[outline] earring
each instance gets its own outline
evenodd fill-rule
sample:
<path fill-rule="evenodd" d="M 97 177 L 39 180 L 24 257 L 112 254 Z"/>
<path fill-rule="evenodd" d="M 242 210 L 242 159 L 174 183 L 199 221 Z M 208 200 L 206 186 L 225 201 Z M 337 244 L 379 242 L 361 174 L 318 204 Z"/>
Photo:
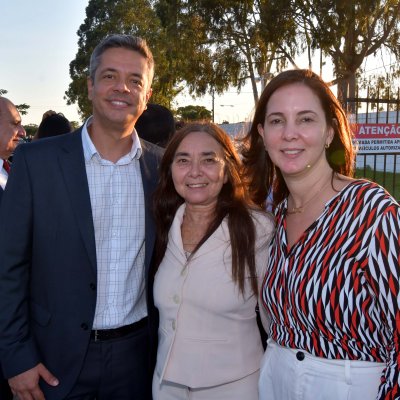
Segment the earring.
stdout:
<path fill-rule="evenodd" d="M 330 145 L 330 143 L 326 143 L 325 145 L 325 149 L 328 149 Z"/>

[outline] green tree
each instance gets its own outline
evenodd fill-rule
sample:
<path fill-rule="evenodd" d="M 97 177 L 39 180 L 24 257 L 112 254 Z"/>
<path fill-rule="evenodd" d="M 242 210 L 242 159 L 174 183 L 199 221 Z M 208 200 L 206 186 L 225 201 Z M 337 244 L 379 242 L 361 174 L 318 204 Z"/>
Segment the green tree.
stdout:
<path fill-rule="evenodd" d="M 212 115 L 211 111 L 210 111 L 203 106 L 187 105 L 189 106 L 180 107 L 177 109 L 176 116 L 180 119 L 186 122 L 187 121 L 206 120 L 210 121 L 212 119 Z"/>
<path fill-rule="evenodd" d="M 37 131 L 38 129 L 38 125 L 36 124 L 27 124 L 23 126 L 26 132 L 27 139 L 31 140 Z"/>
<path fill-rule="evenodd" d="M 206 93 L 210 87 L 215 87 L 217 80 L 213 73 L 211 54 L 209 49 L 205 23 L 201 18 L 188 12 L 186 1 L 176 0 L 160 0 L 155 2 L 154 7 L 163 30 L 164 36 L 168 38 L 168 42 L 164 49 L 165 62 L 163 76 L 165 81 L 169 82 L 180 91 L 184 86 L 193 94 L 202 95 Z M 222 89 L 218 85 L 218 89 Z"/>
<path fill-rule="evenodd" d="M 77 121 L 70 121 L 70 123 L 72 127 L 73 131 L 74 130 L 78 129 L 81 125 L 81 123 Z"/>
<path fill-rule="evenodd" d="M 399 0 L 366 0 L 344 1 L 308 0 L 291 0 L 289 10 L 295 20 L 299 37 L 298 42 L 306 42 L 312 51 L 319 49 L 326 56 L 331 58 L 334 69 L 335 78 L 330 84 L 338 84 L 338 96 L 340 100 L 355 96 L 357 78 L 357 74 L 362 75 L 364 71 L 362 66 L 367 57 L 377 55 L 383 48 L 396 57 L 396 61 L 400 61 L 400 26 L 399 22 L 400 4 Z M 270 1 L 276 5 L 281 2 L 277 0 Z"/>
<path fill-rule="evenodd" d="M 359 0 L 353 1 L 297 0 L 90 0 L 86 10 L 86 17 L 78 32 L 79 38 L 79 51 L 70 65 L 71 83 L 66 93 L 68 104 L 77 103 L 81 116 L 85 117 L 90 114 L 91 106 L 87 98 L 86 85 L 89 57 L 94 47 L 107 33 L 118 32 L 135 34 L 145 37 L 153 51 L 156 62 L 156 73 L 153 86 L 154 92 L 152 101 L 171 108 L 171 101 L 184 87 L 194 96 L 214 93 L 221 94 L 232 85 L 239 90 L 249 78 L 252 85 L 254 100 L 258 99 L 257 81 L 261 80 L 263 86 L 273 75 L 289 65 L 296 66 L 296 58 L 302 54 L 307 54 L 311 68 L 313 55 L 319 50 L 322 59 L 327 57 L 332 60 L 335 78 L 330 84 L 338 84 L 339 98 L 354 97 L 357 77 L 363 75 L 363 63 L 366 58 L 385 49 L 399 61 L 400 56 L 399 23 L 400 2 L 396 0 Z"/>
<path fill-rule="evenodd" d="M 156 72 L 153 84 L 153 92 L 152 101 L 169 107 L 173 98 L 176 94 L 173 84 L 163 74 L 165 70 L 165 50 L 167 42 L 160 25 L 159 20 L 149 0 L 90 0 L 86 9 L 86 17 L 78 32 L 78 51 L 75 58 L 70 64 L 70 72 L 71 82 L 64 96 L 68 104 L 77 103 L 78 111 L 82 118 L 88 117 L 91 113 L 91 104 L 87 96 L 87 81 L 90 56 L 95 46 L 107 35 L 113 33 L 122 33 L 140 36 L 146 39 L 153 53 L 156 63 Z"/>
<path fill-rule="evenodd" d="M 16 105 L 17 110 L 18 110 L 21 115 L 25 115 L 28 114 L 28 109 L 31 107 L 25 103 L 20 104 Z"/>
<path fill-rule="evenodd" d="M 276 33 L 272 36 L 263 31 L 263 23 L 260 18 L 266 0 L 247 0 L 243 1 L 231 0 L 158 0 L 155 6 L 162 25 L 166 31 L 166 36 L 170 38 L 170 45 L 175 49 L 171 52 L 172 58 L 177 51 L 185 54 L 177 68 L 172 68 L 173 72 L 185 82 L 190 93 L 199 96 L 209 93 L 223 93 L 231 85 L 239 90 L 249 78 L 252 85 L 254 100 L 258 101 L 258 94 L 257 83 L 259 79 L 264 80 L 272 75 L 271 70 L 280 69 L 287 60 L 280 56 L 278 46 L 269 39 L 277 37 Z M 280 28 L 281 34 L 288 36 L 294 33 L 290 28 L 290 19 L 283 19 Z M 264 13 L 264 23 L 275 23 L 273 16 Z M 174 59 L 170 58 L 171 67 Z"/>

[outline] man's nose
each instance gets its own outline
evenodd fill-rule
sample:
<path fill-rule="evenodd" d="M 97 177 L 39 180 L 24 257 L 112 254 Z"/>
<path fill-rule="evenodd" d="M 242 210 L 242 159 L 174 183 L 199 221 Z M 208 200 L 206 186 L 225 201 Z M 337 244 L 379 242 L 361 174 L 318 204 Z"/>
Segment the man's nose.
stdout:
<path fill-rule="evenodd" d="M 129 92 L 129 88 L 124 79 L 117 79 L 114 86 L 114 90 L 122 92 Z"/>
<path fill-rule="evenodd" d="M 24 138 L 26 137 L 26 132 L 23 126 L 22 126 L 18 129 L 18 133 L 17 133 L 19 137 Z"/>

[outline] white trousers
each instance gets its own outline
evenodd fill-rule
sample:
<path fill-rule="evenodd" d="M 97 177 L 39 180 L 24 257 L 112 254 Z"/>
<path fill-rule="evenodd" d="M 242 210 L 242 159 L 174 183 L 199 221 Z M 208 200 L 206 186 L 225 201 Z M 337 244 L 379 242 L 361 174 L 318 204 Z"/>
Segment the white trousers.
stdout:
<path fill-rule="evenodd" d="M 167 381 L 163 381 L 159 384 L 159 378 L 156 372 L 153 377 L 153 400 L 258 400 L 258 389 L 259 371 L 257 371 L 241 379 L 217 386 L 193 389 L 186 386 Z"/>
<path fill-rule="evenodd" d="M 380 379 L 385 363 L 345 360 L 332 360 L 313 356 L 306 352 L 279 346 L 273 340 L 269 339 L 267 349 L 261 362 L 259 385 L 260 400 L 375 400 L 377 395 L 380 383 Z"/>

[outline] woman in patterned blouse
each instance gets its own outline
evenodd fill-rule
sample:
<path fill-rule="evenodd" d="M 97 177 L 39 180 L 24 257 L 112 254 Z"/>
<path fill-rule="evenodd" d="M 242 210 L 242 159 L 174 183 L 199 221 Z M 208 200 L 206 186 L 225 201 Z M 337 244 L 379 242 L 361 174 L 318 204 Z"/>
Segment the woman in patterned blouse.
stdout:
<path fill-rule="evenodd" d="M 277 400 L 339 400 L 400 399 L 400 298 L 399 293 L 400 271 L 400 252 L 399 205 L 383 188 L 369 181 L 352 179 L 355 157 L 351 131 L 343 109 L 326 84 L 310 70 L 290 70 L 277 75 L 266 87 L 257 106 L 251 129 L 246 138 L 248 146 L 244 154 L 252 197 L 256 203 L 263 204 L 269 192 L 273 191 L 275 205 L 276 233 L 270 245 L 268 268 L 263 283 L 262 304 L 270 319 L 268 345 L 262 364 L 259 383 L 260 399 Z"/>

